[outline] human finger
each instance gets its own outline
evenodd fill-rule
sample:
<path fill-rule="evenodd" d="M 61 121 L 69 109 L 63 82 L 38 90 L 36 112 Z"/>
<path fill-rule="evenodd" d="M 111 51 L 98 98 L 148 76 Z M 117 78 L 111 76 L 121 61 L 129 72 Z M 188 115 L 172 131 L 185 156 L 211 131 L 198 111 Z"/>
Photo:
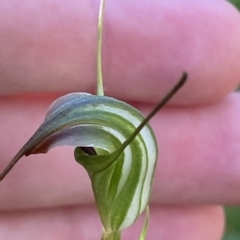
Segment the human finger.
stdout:
<path fill-rule="evenodd" d="M 0 235 L 1 239 L 23 240 L 30 239 L 44 239 L 48 240 L 57 239 L 79 239 L 83 240 L 94 239 L 100 239 L 101 233 L 101 224 L 95 207 L 89 206 L 71 206 L 67 207 L 61 207 L 53 209 L 39 209 L 14 212 L 2 212 L 0 216 Z M 167 207 L 151 206 L 151 213 L 150 222 L 147 235 L 147 239 L 151 240 L 155 240 L 156 236 L 160 239 L 174 239 L 183 240 L 187 239 L 198 240 L 220 240 L 223 232 L 224 224 L 224 217 L 222 208 L 218 206 L 196 206 L 176 207 L 178 206 Z M 132 227 L 123 232 L 123 239 L 129 240 L 132 239 L 138 239 L 140 234 L 143 222 L 143 215 Z"/>
<path fill-rule="evenodd" d="M 126 1 L 107 1 L 105 16 L 103 56 L 104 82 L 107 94 L 120 98 L 136 101 L 151 102 L 159 101 L 180 77 L 183 71 L 187 71 L 189 75 L 189 81 L 182 91 L 173 99 L 171 103 L 188 105 L 205 103 L 217 101 L 234 89 L 239 81 L 240 69 L 238 65 L 240 53 L 240 14 L 226 1 L 193 1 L 189 0 L 161 1 Z M 33 3 L 29 1 L 23 1 L 19 4 L 13 0 L 3 2 L 0 11 L 0 67 L 0 94 L 4 95 L 28 92 L 61 92 L 84 91 L 95 92 L 96 78 L 96 52 L 98 3 L 91 4 L 81 0 L 59 1 L 47 1 L 38 0 Z"/>
<path fill-rule="evenodd" d="M 239 94 L 233 94 L 220 103 L 203 107 L 167 108 L 154 117 L 151 123 L 158 139 L 159 151 L 159 158 L 155 178 L 152 199 L 153 203 L 172 204 L 240 204 L 239 186 L 240 188 L 239 168 L 240 150 L 239 146 L 240 138 L 239 118 L 240 108 Z M 14 209 L 58 206 L 62 205 L 92 203 L 93 197 L 89 179 L 83 168 L 74 161 L 73 148 L 54 148 L 47 155 L 33 155 L 21 160 L 0 184 L 0 209 Z M 0 110 L 1 153 L 0 151 L 1 169 L 3 169 L 19 149 L 33 133 L 40 124 L 47 107 L 52 100 L 34 95 L 30 98 L 6 98 Z M 145 113 L 149 112 L 152 106 L 136 106 Z"/>

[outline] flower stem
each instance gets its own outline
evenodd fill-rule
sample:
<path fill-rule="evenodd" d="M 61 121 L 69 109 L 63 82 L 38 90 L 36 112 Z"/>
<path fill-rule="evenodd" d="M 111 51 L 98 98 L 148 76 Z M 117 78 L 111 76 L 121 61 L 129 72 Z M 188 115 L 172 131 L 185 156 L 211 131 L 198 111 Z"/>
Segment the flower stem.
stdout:
<path fill-rule="evenodd" d="M 97 49 L 97 95 L 104 96 L 103 78 L 102 75 L 102 42 L 103 24 L 104 8 L 105 4 L 105 0 L 101 0 L 100 5 L 99 15 L 98 24 L 98 32 Z"/>
<path fill-rule="evenodd" d="M 108 232 L 104 232 L 101 240 L 121 240 L 121 232 L 119 231 L 112 231 Z"/>

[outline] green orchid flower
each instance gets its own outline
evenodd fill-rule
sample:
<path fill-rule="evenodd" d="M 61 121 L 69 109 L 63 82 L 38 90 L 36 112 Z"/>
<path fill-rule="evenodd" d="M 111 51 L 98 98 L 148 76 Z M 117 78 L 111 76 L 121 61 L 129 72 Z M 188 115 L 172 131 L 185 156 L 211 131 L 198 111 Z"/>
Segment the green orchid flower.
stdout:
<path fill-rule="evenodd" d="M 76 161 L 86 169 L 90 178 L 96 202 L 104 230 L 102 239 L 107 240 L 117 240 L 121 238 L 121 230 L 127 228 L 133 224 L 141 213 L 147 208 L 150 196 L 155 168 L 158 155 L 157 142 L 153 131 L 148 123 L 151 118 L 161 109 L 186 81 L 187 75 L 184 73 L 181 79 L 159 104 L 151 112 L 146 118 L 136 109 L 124 102 L 110 97 L 104 96 L 102 76 L 101 55 L 103 20 L 104 0 L 102 0 L 100 6 L 98 36 L 98 52 L 97 56 L 98 68 L 98 95 L 92 95 L 88 93 L 72 93 L 61 97 L 54 102 L 49 108 L 43 123 L 12 160 L 0 175 L 1 181 L 12 168 L 22 157 L 32 154 L 47 153 L 51 148 L 64 145 L 75 146 L 74 154 Z M 140 239 L 145 239 L 148 220 L 148 212 Z"/>

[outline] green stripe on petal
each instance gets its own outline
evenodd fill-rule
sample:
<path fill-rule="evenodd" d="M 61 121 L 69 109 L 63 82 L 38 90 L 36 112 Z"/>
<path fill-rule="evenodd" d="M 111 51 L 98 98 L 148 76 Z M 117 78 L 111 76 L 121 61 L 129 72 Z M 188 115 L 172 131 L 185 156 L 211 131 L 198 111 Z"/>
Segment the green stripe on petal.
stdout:
<path fill-rule="evenodd" d="M 142 129 L 140 133 L 120 155 L 118 154 L 119 148 L 111 154 L 104 156 L 90 156 L 83 154 L 80 148 L 75 149 L 75 156 L 78 162 L 82 164 L 89 173 L 91 179 L 95 197 L 103 224 L 106 230 L 119 230 L 127 227 L 131 225 L 145 208 L 148 202 L 151 188 L 152 181 L 157 155 L 157 151 L 155 138 L 148 124 Z M 104 123 L 107 118 L 111 119 L 111 128 L 104 129 L 119 139 L 120 146 L 126 139 L 130 137 L 134 130 L 139 126 L 143 119 L 142 115 L 139 111 L 124 103 L 112 98 L 114 109 L 107 100 L 106 104 L 95 105 L 96 112 L 103 111 L 102 118 Z M 104 171 L 100 172 L 98 166 L 94 172 L 94 163 L 89 169 L 89 163 L 93 161 L 99 166 L 99 162 L 106 166 L 103 162 L 108 162 L 107 167 Z"/>

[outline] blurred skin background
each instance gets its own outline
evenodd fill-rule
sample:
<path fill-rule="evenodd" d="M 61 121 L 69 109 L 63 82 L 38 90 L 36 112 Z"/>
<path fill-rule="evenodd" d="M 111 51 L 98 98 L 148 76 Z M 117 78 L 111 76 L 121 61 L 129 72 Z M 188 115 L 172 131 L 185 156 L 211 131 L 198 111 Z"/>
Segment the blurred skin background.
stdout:
<path fill-rule="evenodd" d="M 225 208 L 226 216 L 226 230 L 224 235 L 223 240 L 239 240 L 240 238 L 240 207 L 236 207 L 232 206 L 232 207 L 229 206 Z M 240 0 L 229 0 L 229 2 L 230 2 L 238 8 L 239 11 L 240 9 Z M 238 91 L 240 91 L 240 84 L 237 90 Z"/>
<path fill-rule="evenodd" d="M 240 208 L 238 207 L 230 207 L 230 206 L 225 208 L 226 214 L 226 229 L 225 234 L 223 238 L 223 240 L 235 240 L 240 239 Z M 229 0 L 229 2 L 230 2 L 234 5 L 240 10 L 240 0 Z M 237 90 L 238 91 L 240 91 L 240 84 Z"/>
<path fill-rule="evenodd" d="M 232 19 L 238 19 L 238 12 L 223 0 L 212 1 L 208 0 L 160 1 L 141 1 L 142 5 L 137 1 L 109 1 L 110 10 L 105 17 L 115 20 L 106 24 L 107 33 L 104 64 L 110 66 L 104 70 L 106 92 L 113 96 L 135 102 L 139 99 L 143 102 L 155 103 L 172 86 L 182 69 L 189 66 L 191 75 L 189 84 L 173 99 L 172 103 L 190 107 L 199 104 L 217 101 L 234 89 L 239 81 L 239 66 L 228 59 L 236 55 L 234 49 L 229 46 L 229 39 L 234 40 L 234 36 L 238 34 L 238 27 L 232 28 Z M 91 59 L 87 56 L 95 56 L 95 38 L 98 7 L 98 1 L 82 1 L 80 6 L 86 10 L 90 2 L 93 10 L 79 16 L 79 10 L 74 4 L 81 1 L 57 1 L 56 5 L 48 3 L 53 1 L 21 1 L 3 1 L 5 9 L 0 17 L 5 16 L 5 24 L 0 25 L 5 31 L 0 31 L 2 46 L 2 61 L 0 65 L 2 103 L 6 104 L 4 113 L 4 107 L 0 106 L 1 160 L 2 167 L 14 154 L 20 143 L 24 143 L 29 135 L 39 124 L 49 103 L 64 92 L 73 91 L 95 91 L 95 57 Z M 195 119 L 190 113 L 185 115 L 179 109 L 177 116 L 170 110 L 161 112 L 157 123 L 158 116 L 151 121 L 157 131 L 160 124 L 162 128 L 157 132 L 161 149 L 161 164 L 157 172 L 153 192 L 151 218 L 150 239 L 156 239 L 155 234 L 164 226 L 169 234 L 182 233 L 182 239 L 221 239 L 223 229 L 223 212 L 220 206 L 198 206 L 198 204 L 213 204 L 228 205 L 239 204 L 239 197 L 234 188 L 239 182 L 235 163 L 239 162 L 238 157 L 234 160 L 229 155 L 223 163 L 217 155 L 204 159 L 204 155 L 198 159 L 199 152 L 205 154 L 216 154 L 203 143 L 204 139 L 199 130 L 196 141 L 202 142 L 202 151 L 189 155 L 190 149 L 184 145 L 172 150 L 167 137 L 174 137 L 174 133 L 180 129 L 180 135 L 185 137 L 187 128 L 175 127 L 182 126 L 189 120 L 190 130 L 194 131 L 198 122 L 191 125 Z M 76 169 L 75 165 L 63 158 L 63 149 L 58 149 L 48 155 L 31 157 L 19 163 L 17 167 L 0 187 L 0 202 L 1 210 L 11 210 L 5 214 L 0 211 L 0 239 L 20 239 L 18 234 L 15 238 L 6 238 L 4 234 L 11 234 L 19 229 L 27 234 L 22 239 L 30 239 L 30 233 L 40 236 L 36 232 L 58 234 L 60 239 L 72 239 L 62 235 L 78 230 L 82 234 L 93 234 L 102 228 L 95 208 L 85 204 L 93 203 L 90 184 L 84 171 Z M 240 239 L 240 209 L 235 207 L 227 207 L 225 240 Z M 220 119 L 226 126 L 226 116 L 238 115 L 230 111 L 223 112 L 220 103 L 219 114 L 214 115 L 216 108 L 210 106 L 208 111 L 195 111 L 201 115 L 205 127 L 214 129 Z M 189 42 L 189 36 L 199 38 L 201 34 L 210 35 L 215 41 L 206 43 L 208 48 L 199 49 L 198 41 Z M 161 19 L 158 9 L 152 14 L 159 2 L 163 4 L 165 10 L 174 9 L 174 14 L 167 15 L 169 26 Z M 216 151 L 218 155 L 225 151 L 225 146 L 231 148 L 232 138 Z M 171 165 L 171 153 L 182 156 L 175 165 Z M 152 106 L 148 107 L 139 103 L 135 105 L 146 114 Z M 234 65 L 231 77 L 221 73 L 230 66 Z M 201 23 L 205 20 L 204 15 L 211 24 L 210 32 L 204 30 L 210 29 Z M 163 204 L 185 204 L 182 208 L 175 207 L 169 208 Z M 185 3 L 187 9 L 174 8 L 180 2 Z M 176 49 L 166 48 L 164 41 L 169 43 Z M 137 234 L 141 226 L 138 222 L 134 229 Z M 123 60 L 127 51 L 132 58 Z M 58 87 L 58 91 L 55 95 L 47 96 Z M 138 21 L 127 22 L 133 15 Z M 167 235 L 164 239 L 181 239 L 176 236 L 172 238 Z M 194 180 L 201 184 L 199 189 L 197 184 L 191 184 Z M 240 125 L 237 118 L 234 130 Z M 186 149 L 187 155 L 182 154 L 182 147 Z M 238 8 L 240 1 L 232 1 Z M 171 50 L 173 58 L 166 58 Z M 187 208 L 193 202 L 197 207 Z M 14 212 L 15 208 L 28 210 Z M 64 209 L 56 208 L 49 208 L 62 205 Z M 206 235 L 196 238 L 206 230 Z M 12 3 L 12 9 L 8 8 L 8 2 Z M 184 235 L 192 230 L 193 235 Z M 47 239 L 57 239 L 54 235 Z M 66 11 L 64 4 L 71 10 Z M 156 25 L 155 17 L 160 20 Z M 36 29 L 39 35 L 33 35 Z M 97 239 L 89 236 L 85 239 Z M 143 5 L 148 10 L 142 11 Z M 145 28 L 138 28 L 146 23 Z M 215 49 L 215 42 L 220 43 Z M 188 51 L 189 44 L 193 51 Z M 153 228 L 153 223 L 160 224 Z M 208 131 L 206 144 L 210 135 Z M 64 3 L 61 9 L 59 2 Z M 160 202 L 163 207 L 156 206 Z M 188 30 L 182 28 L 182 23 Z M 163 74 L 167 80 L 162 80 Z M 41 234 L 40 239 L 46 239 Z M 215 72 L 214 78 L 210 73 Z M 225 93 L 218 90 L 223 88 Z M 159 65 L 163 67 L 159 72 Z M 7 97 L 4 102 L 4 93 Z M 32 126 L 31 131 L 26 129 Z M 190 22 L 188 13 L 192 18 Z M 85 206 L 80 208 L 77 204 Z M 39 8 L 36 3 L 41 3 Z M 83 26 L 88 26 L 86 31 Z M 23 122 L 27 127 L 23 128 Z M 1 228 L 4 224 L 7 228 Z"/>

